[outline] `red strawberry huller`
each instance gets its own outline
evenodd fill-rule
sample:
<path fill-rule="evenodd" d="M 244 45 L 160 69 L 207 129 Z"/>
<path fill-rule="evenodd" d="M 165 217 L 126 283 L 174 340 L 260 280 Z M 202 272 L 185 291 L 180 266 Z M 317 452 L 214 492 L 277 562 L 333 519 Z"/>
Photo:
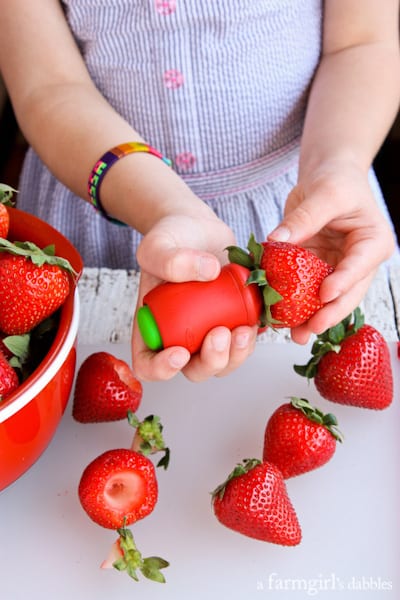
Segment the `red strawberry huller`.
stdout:
<path fill-rule="evenodd" d="M 137 317 L 139 329 L 146 345 L 154 351 L 173 346 L 185 346 L 192 354 L 199 350 L 206 335 L 212 328 L 223 325 L 231 330 L 241 325 L 253 326 L 259 323 L 263 308 L 262 296 L 258 285 L 246 285 L 251 271 L 238 264 L 231 263 L 222 267 L 220 274 L 215 280 L 208 282 L 191 281 L 179 283 L 165 282 L 151 290 L 143 299 L 143 305 L 138 311 Z"/>

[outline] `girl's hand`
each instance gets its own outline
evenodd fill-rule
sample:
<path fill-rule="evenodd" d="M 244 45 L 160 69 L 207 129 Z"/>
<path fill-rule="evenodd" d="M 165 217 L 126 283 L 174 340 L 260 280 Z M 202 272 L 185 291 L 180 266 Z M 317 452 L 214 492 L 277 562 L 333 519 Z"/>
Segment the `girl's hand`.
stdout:
<path fill-rule="evenodd" d="M 144 237 L 138 249 L 137 256 L 141 271 L 138 302 L 138 306 L 141 306 L 143 296 L 162 281 L 176 282 L 193 280 L 198 281 L 211 281 L 219 275 L 221 264 L 227 262 L 227 255 L 223 248 L 235 243 L 234 235 L 224 223 L 215 217 L 205 218 L 182 216 L 167 216 L 160 220 Z M 181 370 L 189 380 L 200 381 L 210 377 L 226 375 L 241 364 L 253 352 L 258 328 L 239 327 L 232 332 L 224 327 L 215 328 L 207 335 L 199 353 L 191 356 L 187 349 L 180 347 L 173 347 L 154 353 L 145 346 L 137 326 L 135 317 L 132 336 L 132 362 L 136 375 L 143 380 L 168 380 Z"/>
<path fill-rule="evenodd" d="M 269 239 L 285 241 L 303 245 L 311 250 L 327 262 L 335 267 L 335 271 L 325 279 L 321 286 L 320 295 L 325 305 L 308 322 L 291 331 L 293 340 L 299 343 L 307 343 L 311 334 L 319 334 L 343 319 L 358 305 L 364 296 L 379 265 L 391 255 L 395 247 L 393 231 L 376 202 L 369 183 L 367 174 L 357 167 L 347 163 L 326 166 L 305 180 L 299 182 L 288 197 L 283 221 L 279 227 L 270 234 Z"/>

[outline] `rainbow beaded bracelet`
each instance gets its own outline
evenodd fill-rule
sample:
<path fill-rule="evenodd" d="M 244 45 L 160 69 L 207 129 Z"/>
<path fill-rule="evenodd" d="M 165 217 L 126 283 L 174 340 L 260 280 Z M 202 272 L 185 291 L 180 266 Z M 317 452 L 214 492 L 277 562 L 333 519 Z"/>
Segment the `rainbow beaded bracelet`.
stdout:
<path fill-rule="evenodd" d="M 173 162 L 161 154 L 160 152 L 149 145 L 141 142 L 127 142 L 114 147 L 105 153 L 95 164 L 90 174 L 88 181 L 88 193 L 90 201 L 93 206 L 104 218 L 113 223 L 122 226 L 127 226 L 123 222 L 112 217 L 107 213 L 102 205 L 99 192 L 101 184 L 106 173 L 116 161 L 123 157 L 136 152 L 145 152 L 153 155 L 159 158 L 166 164 L 171 167 Z"/>

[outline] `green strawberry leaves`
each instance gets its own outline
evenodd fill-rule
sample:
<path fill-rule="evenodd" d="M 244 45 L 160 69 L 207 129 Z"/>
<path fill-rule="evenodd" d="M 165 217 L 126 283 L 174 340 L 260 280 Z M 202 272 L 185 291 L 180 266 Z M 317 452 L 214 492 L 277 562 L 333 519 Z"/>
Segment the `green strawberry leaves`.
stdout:
<path fill-rule="evenodd" d="M 260 459 L 250 458 L 252 459 L 246 458 L 242 462 L 237 464 L 233 470 L 228 476 L 224 482 L 217 486 L 211 494 L 214 499 L 217 495 L 221 500 L 224 495 L 226 486 L 230 480 L 245 474 L 261 463 Z"/>
<path fill-rule="evenodd" d="M 0 183 L 0 203 L 1 203 L 8 206 L 13 206 L 14 204 L 13 200 L 12 199 L 14 193 L 18 193 L 18 191 L 13 188 L 9 185 Z"/>
<path fill-rule="evenodd" d="M 255 284 L 259 286 L 263 297 L 264 308 L 263 313 L 260 318 L 260 326 L 263 327 L 267 325 L 272 326 L 281 323 L 272 317 L 271 310 L 271 306 L 282 300 L 282 296 L 273 288 L 268 283 L 265 270 L 260 267 L 264 250 L 263 246 L 255 240 L 254 234 L 251 234 L 247 247 L 248 252 L 236 246 L 228 246 L 227 248 L 229 261 L 240 265 L 250 270 L 250 274 L 245 285 Z"/>
<path fill-rule="evenodd" d="M 350 336 L 357 332 L 364 324 L 364 315 L 358 306 L 352 314 L 348 315 L 345 319 L 333 327 L 328 329 L 317 337 L 312 346 L 311 351 L 312 356 L 306 365 L 294 365 L 293 367 L 296 373 L 309 379 L 315 378 L 319 361 L 326 354 L 331 351 L 339 353 L 341 349 L 341 343 Z"/>
<path fill-rule="evenodd" d="M 324 414 L 321 410 L 311 405 L 311 404 L 307 399 L 303 398 L 291 397 L 291 405 L 300 411 L 310 420 L 320 425 L 323 425 L 333 436 L 337 441 L 342 442 L 343 440 L 343 435 L 338 428 L 338 422 L 336 416 L 331 413 Z"/>
<path fill-rule="evenodd" d="M 0 238 L 0 252 L 7 252 L 13 255 L 29 258 L 35 265 L 40 266 L 47 264 L 60 267 L 75 277 L 78 275 L 68 260 L 64 258 L 55 255 L 55 249 L 54 245 L 50 245 L 42 249 L 32 242 L 21 242 L 17 241 L 13 243 L 4 238 Z"/>
<path fill-rule="evenodd" d="M 128 421 L 130 425 L 136 429 L 134 440 L 132 446 L 134 450 L 141 453 L 146 456 L 156 453 L 160 451 L 164 452 L 164 456 L 157 462 L 157 467 L 162 467 L 167 470 L 170 458 L 170 449 L 166 447 L 162 433 L 163 427 L 158 416 L 150 415 L 146 417 L 143 421 L 139 421 L 138 417 L 132 411 L 128 411 Z"/>
<path fill-rule="evenodd" d="M 119 533 L 119 545 L 122 555 L 113 563 L 113 567 L 120 571 L 126 571 L 128 575 L 136 581 L 140 581 L 137 574 L 138 570 L 147 578 L 153 581 L 161 583 L 165 583 L 165 578 L 160 569 L 170 566 L 167 560 L 159 557 L 154 557 L 143 558 L 141 554 L 137 548 L 131 531 L 124 526 L 116 531 Z"/>

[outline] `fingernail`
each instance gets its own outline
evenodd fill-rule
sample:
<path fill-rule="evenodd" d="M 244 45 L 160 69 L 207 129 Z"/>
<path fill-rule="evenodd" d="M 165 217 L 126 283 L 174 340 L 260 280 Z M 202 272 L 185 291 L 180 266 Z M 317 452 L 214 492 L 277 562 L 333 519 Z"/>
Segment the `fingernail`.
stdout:
<path fill-rule="evenodd" d="M 211 339 L 213 348 L 218 352 L 222 352 L 225 351 L 228 345 L 229 341 L 229 334 L 226 332 L 222 332 L 224 333 L 220 333 L 213 335 Z"/>
<path fill-rule="evenodd" d="M 247 347 L 249 343 L 250 336 L 247 334 L 240 334 L 235 337 L 235 345 L 239 348 L 243 349 Z"/>
<path fill-rule="evenodd" d="M 277 228 L 268 236 L 270 240 L 276 241 L 285 242 L 289 240 L 291 233 L 289 229 L 285 226 L 280 226 Z"/>
<path fill-rule="evenodd" d="M 183 350 L 174 350 L 169 356 L 169 363 L 172 368 L 176 369 L 180 369 L 184 367 L 187 362 L 188 359 L 187 352 Z"/>
<path fill-rule="evenodd" d="M 219 270 L 219 266 L 217 260 L 213 258 L 205 256 L 201 256 L 199 262 L 199 278 L 206 281 L 214 279 L 217 277 Z"/>

